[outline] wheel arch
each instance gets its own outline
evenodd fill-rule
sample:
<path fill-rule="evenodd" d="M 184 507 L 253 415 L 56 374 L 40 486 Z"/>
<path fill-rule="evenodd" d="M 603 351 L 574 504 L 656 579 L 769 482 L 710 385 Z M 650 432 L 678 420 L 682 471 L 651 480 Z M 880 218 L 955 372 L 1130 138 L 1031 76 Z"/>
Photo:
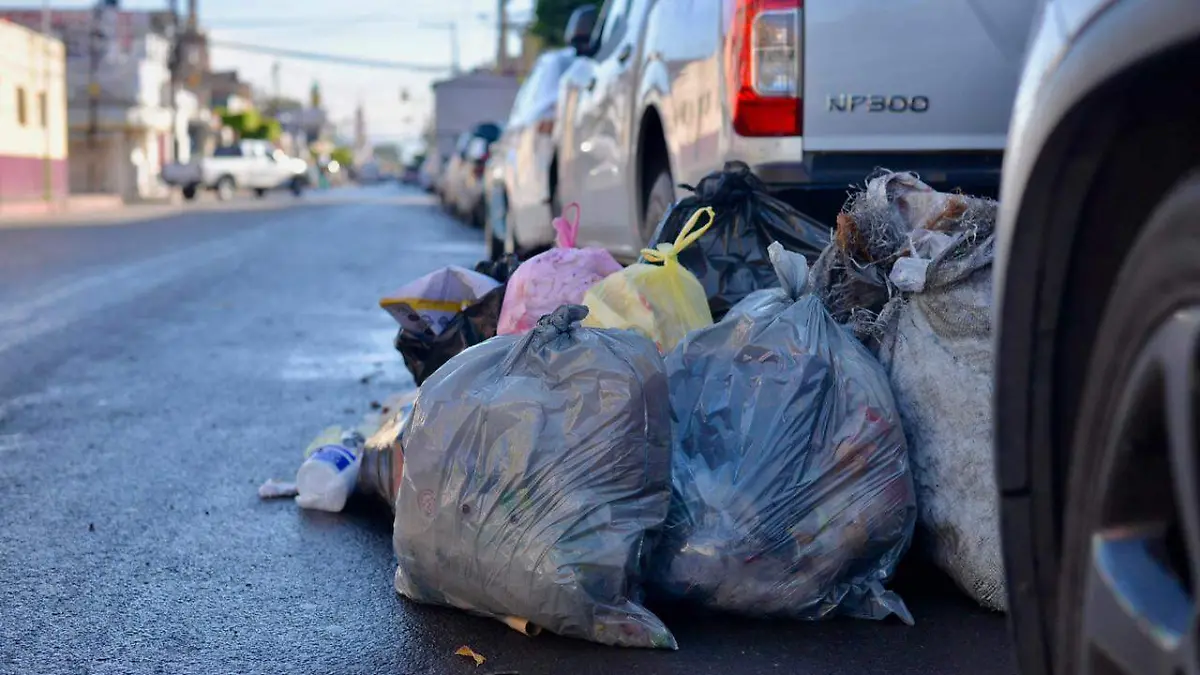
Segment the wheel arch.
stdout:
<path fill-rule="evenodd" d="M 1004 499 L 1002 525 L 1005 542 L 1024 540 L 1033 545 L 1026 551 L 1004 546 L 1012 600 L 1010 618 L 1022 673 L 1051 673 L 1058 566 L 1061 554 L 1062 499 L 1075 418 L 1096 332 L 1124 257 L 1155 205 L 1200 159 L 1200 97 L 1187 75 L 1200 65 L 1200 39 L 1156 46 L 1128 33 L 1138 28 L 1153 2 L 1137 0 L 1118 3 L 1093 23 L 1044 87 L 1049 95 L 1037 112 L 1047 129 L 1041 131 L 1018 191 L 1006 185 L 1002 197 L 1020 204 L 1011 229 L 997 259 L 996 443 L 998 480 Z M 1121 61 L 1135 47 L 1141 54 Z M 1021 405 L 1004 406 L 1001 401 L 1022 401 Z M 1009 448 L 1024 450 L 1018 454 L 1003 452 Z"/>
<path fill-rule="evenodd" d="M 637 212 L 639 219 L 645 211 L 650 188 L 657 175 L 656 170 L 664 168 L 674 176 L 663 120 L 656 106 L 648 105 L 641 115 L 638 126 L 635 164 L 637 193 Z"/>

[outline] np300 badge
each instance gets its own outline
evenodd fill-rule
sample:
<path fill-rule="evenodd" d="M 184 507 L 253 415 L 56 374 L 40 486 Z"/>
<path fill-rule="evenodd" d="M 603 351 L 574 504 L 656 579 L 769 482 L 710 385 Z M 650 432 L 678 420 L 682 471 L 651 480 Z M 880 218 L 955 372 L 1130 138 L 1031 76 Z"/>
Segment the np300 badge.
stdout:
<path fill-rule="evenodd" d="M 923 113 L 929 109 L 929 98 L 925 96 L 907 96 L 897 95 L 889 96 L 883 95 L 841 94 L 827 97 L 827 111 L 832 112 L 854 112 L 863 111 L 875 113 L 889 112 L 896 113 Z"/>

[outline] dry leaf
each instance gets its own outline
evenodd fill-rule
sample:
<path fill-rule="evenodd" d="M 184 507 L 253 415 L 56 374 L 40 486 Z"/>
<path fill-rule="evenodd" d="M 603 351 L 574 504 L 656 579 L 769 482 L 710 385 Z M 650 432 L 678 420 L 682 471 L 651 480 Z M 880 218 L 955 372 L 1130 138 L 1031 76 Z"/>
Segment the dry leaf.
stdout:
<path fill-rule="evenodd" d="M 466 646 L 461 646 L 455 653 L 455 655 L 463 656 L 474 660 L 477 667 L 485 662 L 485 657 L 475 652 L 470 648 Z"/>

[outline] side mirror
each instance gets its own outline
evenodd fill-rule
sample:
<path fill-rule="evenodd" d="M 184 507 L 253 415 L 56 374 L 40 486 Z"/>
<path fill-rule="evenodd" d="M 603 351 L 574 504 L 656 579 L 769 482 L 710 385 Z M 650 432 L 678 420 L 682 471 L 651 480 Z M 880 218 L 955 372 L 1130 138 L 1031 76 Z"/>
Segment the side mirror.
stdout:
<path fill-rule="evenodd" d="M 574 10 L 569 19 L 565 30 L 564 39 L 567 44 L 575 49 L 576 53 L 581 56 L 590 56 L 592 36 L 595 27 L 598 11 L 596 5 L 584 5 Z"/>

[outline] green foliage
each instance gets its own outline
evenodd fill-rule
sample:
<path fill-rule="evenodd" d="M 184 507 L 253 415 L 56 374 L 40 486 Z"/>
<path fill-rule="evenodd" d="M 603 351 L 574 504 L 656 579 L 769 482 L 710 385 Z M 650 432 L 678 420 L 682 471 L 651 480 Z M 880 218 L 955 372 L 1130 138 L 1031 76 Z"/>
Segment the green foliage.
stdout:
<path fill-rule="evenodd" d="M 282 132 L 281 126 L 277 120 L 262 117 L 256 110 L 249 110 L 238 113 L 232 113 L 222 110 L 219 112 L 223 125 L 232 129 L 239 139 L 259 139 L 277 142 Z"/>
<path fill-rule="evenodd" d="M 330 156 L 331 160 L 336 161 L 344 167 L 349 167 L 353 165 L 354 161 L 353 151 L 349 148 L 344 146 L 339 146 L 332 151 Z"/>
<path fill-rule="evenodd" d="M 528 30 L 539 38 L 547 48 L 559 47 L 564 45 L 563 37 L 569 19 L 573 11 L 579 7 L 590 4 L 600 5 L 600 0 L 537 0 L 535 7 L 535 20 Z"/>

